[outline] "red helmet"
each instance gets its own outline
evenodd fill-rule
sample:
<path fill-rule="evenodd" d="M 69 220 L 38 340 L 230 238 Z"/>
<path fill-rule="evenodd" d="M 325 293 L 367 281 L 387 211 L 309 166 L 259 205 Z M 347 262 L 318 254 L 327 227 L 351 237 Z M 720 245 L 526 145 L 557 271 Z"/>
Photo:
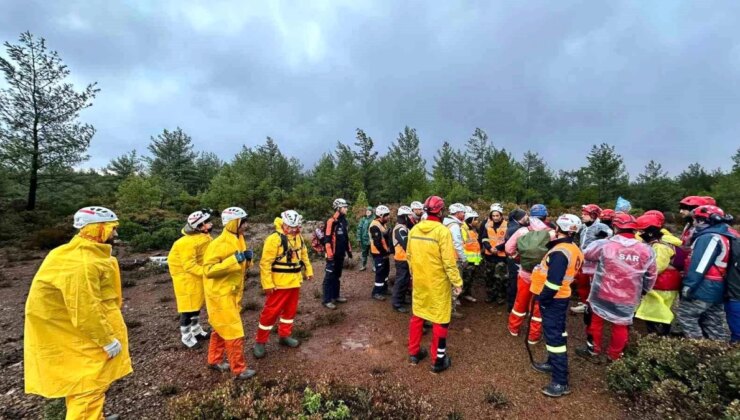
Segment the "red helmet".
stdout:
<path fill-rule="evenodd" d="M 582 206 L 582 214 L 587 214 L 591 216 L 593 218 L 597 218 L 601 215 L 602 211 L 602 210 L 598 205 L 594 204 L 588 204 Z"/>
<path fill-rule="evenodd" d="M 657 226 L 662 228 L 665 223 L 665 217 L 663 213 L 657 210 L 650 210 L 646 212 L 645 212 L 643 216 L 649 216 L 647 215 L 654 217 L 658 220 L 660 224 L 661 225 Z"/>
<path fill-rule="evenodd" d="M 610 209 L 605 209 L 601 212 L 600 219 L 603 221 L 609 221 L 613 220 L 614 217 L 616 212 L 614 210 Z"/>
<path fill-rule="evenodd" d="M 716 201 L 713 197 L 709 196 L 702 196 L 704 197 L 700 197 L 704 200 L 704 204 L 702 205 L 706 205 L 717 206 Z"/>
<path fill-rule="evenodd" d="M 639 229 L 645 229 L 649 227 L 662 228 L 664 219 L 661 212 L 656 212 L 660 215 L 654 213 L 650 215 L 647 211 L 646 213 L 636 219 L 637 227 Z"/>
<path fill-rule="evenodd" d="M 636 219 L 631 215 L 627 213 L 621 212 L 616 212 L 616 213 L 613 219 L 613 223 L 615 227 L 622 229 L 637 229 L 638 227 Z"/>
<path fill-rule="evenodd" d="M 692 211 L 692 215 L 695 219 L 698 218 L 703 218 L 709 220 L 714 217 L 718 220 L 724 219 L 725 215 L 724 211 L 720 208 L 716 206 L 712 205 L 703 205 L 698 207 Z"/>
<path fill-rule="evenodd" d="M 715 200 L 711 197 L 705 196 L 688 196 L 680 201 L 680 205 L 687 207 L 692 207 L 694 208 L 699 206 L 708 205 L 714 205 L 716 204 Z"/>
<path fill-rule="evenodd" d="M 436 215 L 442 212 L 445 207 L 445 202 L 441 197 L 437 196 L 430 196 L 425 200 L 424 205 L 424 211 L 430 214 Z"/>

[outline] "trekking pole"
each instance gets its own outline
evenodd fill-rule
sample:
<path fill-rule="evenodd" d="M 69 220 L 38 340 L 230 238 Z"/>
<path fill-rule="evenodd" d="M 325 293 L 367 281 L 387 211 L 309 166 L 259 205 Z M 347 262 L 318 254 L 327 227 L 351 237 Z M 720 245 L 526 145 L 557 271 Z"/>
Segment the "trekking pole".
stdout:
<path fill-rule="evenodd" d="M 527 317 L 526 330 L 526 334 L 524 334 L 524 341 L 526 350 L 528 354 L 531 365 L 534 366 L 535 364 L 534 357 L 531 350 L 528 339 L 529 333 L 531 326 L 531 320 L 533 312 L 534 304 L 534 294 L 530 300 L 528 312 Z"/>

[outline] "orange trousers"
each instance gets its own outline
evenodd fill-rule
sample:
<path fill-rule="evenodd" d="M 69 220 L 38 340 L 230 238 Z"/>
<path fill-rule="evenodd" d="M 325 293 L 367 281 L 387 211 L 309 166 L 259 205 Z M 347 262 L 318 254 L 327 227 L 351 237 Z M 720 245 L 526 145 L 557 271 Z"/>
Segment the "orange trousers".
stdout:
<path fill-rule="evenodd" d="M 208 364 L 215 365 L 222 363 L 225 354 L 230 365 L 231 371 L 235 376 L 245 371 L 247 367 L 244 355 L 244 337 L 231 340 L 224 340 L 216 331 L 212 331 L 210 338 L 208 353 Z"/>
<path fill-rule="evenodd" d="M 518 335 L 522 324 L 523 324 L 530 309 L 530 303 L 534 295 L 530 290 L 530 283 L 524 281 L 520 274 L 517 280 L 517 293 L 513 308 L 509 316 L 508 327 L 511 333 Z M 541 325 L 542 320 L 540 312 L 539 304 L 535 299 L 529 331 L 528 341 L 538 341 L 541 337 L 542 326 Z"/>
<path fill-rule="evenodd" d="M 279 317 L 278 333 L 281 338 L 285 338 L 291 335 L 300 294 L 300 288 L 291 288 L 289 289 L 277 289 L 267 296 L 263 310 L 260 317 L 257 333 L 255 339 L 257 343 L 266 344 L 269 338 L 269 334 Z"/>

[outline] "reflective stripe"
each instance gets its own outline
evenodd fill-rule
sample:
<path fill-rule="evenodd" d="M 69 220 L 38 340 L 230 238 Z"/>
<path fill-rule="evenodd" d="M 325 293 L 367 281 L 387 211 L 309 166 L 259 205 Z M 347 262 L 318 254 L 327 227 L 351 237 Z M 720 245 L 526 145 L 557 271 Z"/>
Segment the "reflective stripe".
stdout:
<path fill-rule="evenodd" d="M 542 322 L 542 318 L 538 317 L 532 317 L 531 320 L 537 322 Z"/>
<path fill-rule="evenodd" d="M 273 326 L 265 326 L 261 324 L 259 324 L 258 327 L 260 329 L 268 331 L 272 330 Z"/>
<path fill-rule="evenodd" d="M 280 321 L 282 323 L 292 324 L 295 321 L 292 319 L 286 319 L 280 318 L 279 322 Z"/>
<path fill-rule="evenodd" d="M 519 317 L 523 317 L 527 314 L 526 313 L 518 312 L 512 309 L 511 313 L 512 312 L 515 315 Z"/>
<path fill-rule="evenodd" d="M 381 287 L 385 285 L 385 283 L 376 283 L 378 282 L 374 283 L 374 286 L 379 287 Z"/>
<path fill-rule="evenodd" d="M 546 345 L 546 348 L 548 352 L 559 354 L 562 353 L 566 353 L 567 350 L 566 345 L 558 346 L 552 346 Z"/>
<path fill-rule="evenodd" d="M 697 273 L 702 274 L 707 270 L 707 266 L 712 255 L 716 247 L 719 240 L 716 235 L 711 238 L 710 242 L 704 252 L 700 261 L 695 270 Z"/>
<path fill-rule="evenodd" d="M 424 237 L 412 236 L 411 236 L 410 239 L 414 239 L 426 241 L 435 242 L 436 244 L 437 240 L 433 238 Z"/>
<path fill-rule="evenodd" d="M 568 337 L 568 333 L 567 332 L 563 332 L 562 335 L 564 337 Z"/>
<path fill-rule="evenodd" d="M 545 286 L 553 290 L 558 291 L 561 287 L 561 285 L 557 285 L 548 281 L 545 281 Z"/>

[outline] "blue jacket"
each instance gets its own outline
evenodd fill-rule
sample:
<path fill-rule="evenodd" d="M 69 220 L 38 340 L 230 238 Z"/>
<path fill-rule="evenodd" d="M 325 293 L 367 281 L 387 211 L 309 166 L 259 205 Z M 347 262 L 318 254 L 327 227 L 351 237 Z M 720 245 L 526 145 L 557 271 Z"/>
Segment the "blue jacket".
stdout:
<path fill-rule="evenodd" d="M 730 251 L 726 237 L 732 237 L 727 225 L 722 223 L 695 232 L 692 245 L 691 258 L 682 285 L 682 294 L 684 298 L 695 299 L 711 303 L 722 303 L 725 285 L 724 276 Z"/>

